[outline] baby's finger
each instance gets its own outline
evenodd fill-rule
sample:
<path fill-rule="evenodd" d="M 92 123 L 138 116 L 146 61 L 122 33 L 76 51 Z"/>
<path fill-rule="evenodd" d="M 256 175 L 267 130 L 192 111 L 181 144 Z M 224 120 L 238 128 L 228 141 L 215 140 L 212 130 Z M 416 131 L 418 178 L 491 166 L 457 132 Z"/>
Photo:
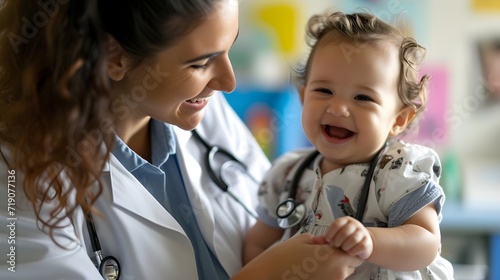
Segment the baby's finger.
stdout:
<path fill-rule="evenodd" d="M 346 223 L 341 227 L 333 237 L 330 242 L 333 246 L 340 248 L 341 248 L 349 237 L 357 231 L 357 226 L 351 223 Z"/>
<path fill-rule="evenodd" d="M 345 219 L 345 217 L 344 217 L 334 220 L 328 229 L 327 233 L 325 234 L 325 238 L 330 244 L 334 238 L 338 233 L 345 225 L 349 223 L 349 219 Z"/>
<path fill-rule="evenodd" d="M 347 251 L 350 255 L 359 257 L 359 258 L 364 260 L 370 257 L 373 251 L 373 244 L 371 240 L 372 239 L 366 238 Z"/>
<path fill-rule="evenodd" d="M 346 252 L 348 252 L 356 246 L 362 242 L 363 242 L 366 237 L 366 236 L 363 231 L 358 230 L 354 230 L 351 234 L 348 235 L 342 243 L 341 245 L 341 249 Z M 356 254 L 352 254 L 350 255 L 354 255 Z"/>
<path fill-rule="evenodd" d="M 334 221 L 333 222 L 328 229 L 328 230 L 325 235 L 325 240 L 329 243 L 330 243 L 340 229 L 340 228 L 347 222 L 340 219 L 338 219 Z"/>

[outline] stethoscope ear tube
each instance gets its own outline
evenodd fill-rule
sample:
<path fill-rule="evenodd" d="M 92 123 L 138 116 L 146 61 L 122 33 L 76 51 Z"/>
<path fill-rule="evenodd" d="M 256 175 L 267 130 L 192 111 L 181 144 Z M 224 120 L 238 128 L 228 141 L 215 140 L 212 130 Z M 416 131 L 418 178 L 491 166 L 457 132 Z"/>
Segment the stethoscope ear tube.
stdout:
<path fill-rule="evenodd" d="M 319 154 L 319 151 L 315 150 L 307 156 L 301 163 L 296 170 L 294 175 L 290 184 L 289 196 L 288 197 L 294 200 L 296 199 L 296 194 L 298 187 L 299 181 L 301 178 L 305 170 Z"/>
<path fill-rule="evenodd" d="M 355 217 L 359 222 L 362 222 L 366 205 L 368 198 L 371 181 L 373 177 L 375 168 L 382 154 L 382 153 L 388 145 L 387 141 L 383 147 L 379 150 L 372 160 L 370 164 L 368 172 L 365 178 L 364 184 L 362 190 Z"/>

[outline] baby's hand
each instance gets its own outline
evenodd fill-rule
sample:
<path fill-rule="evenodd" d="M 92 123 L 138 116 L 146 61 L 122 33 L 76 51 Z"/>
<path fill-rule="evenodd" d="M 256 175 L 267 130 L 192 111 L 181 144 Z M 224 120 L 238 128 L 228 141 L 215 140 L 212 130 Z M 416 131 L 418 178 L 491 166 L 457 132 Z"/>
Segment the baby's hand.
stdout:
<path fill-rule="evenodd" d="M 367 228 L 357 220 L 349 216 L 345 216 L 334 220 L 334 221 L 330 226 L 326 234 L 322 237 L 326 243 L 330 244 L 337 248 L 339 248 L 353 256 L 356 256 L 362 259 L 366 259 L 371 256 L 373 249 L 373 243 L 372 238 Z"/>

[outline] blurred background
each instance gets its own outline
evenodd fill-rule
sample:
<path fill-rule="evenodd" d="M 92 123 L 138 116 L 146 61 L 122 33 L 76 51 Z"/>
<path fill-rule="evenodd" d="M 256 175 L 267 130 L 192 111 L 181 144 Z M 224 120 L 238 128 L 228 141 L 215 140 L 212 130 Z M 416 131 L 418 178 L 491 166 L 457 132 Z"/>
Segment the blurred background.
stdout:
<path fill-rule="evenodd" d="M 240 2 L 240 34 L 230 54 L 237 77 L 238 85 L 236 91 L 225 97 L 249 127 L 270 160 L 289 150 L 310 145 L 303 135 L 301 124 L 301 106 L 296 91 L 290 83 L 290 76 L 293 66 L 303 62 L 309 50 L 305 42 L 305 27 L 307 19 L 313 14 L 323 12 L 327 8 L 350 12 L 368 11 L 389 23 L 406 23 L 405 33 L 416 38 L 419 43 L 428 49 L 422 72 L 431 75 L 428 106 L 419 126 L 419 131 L 408 140 L 432 147 L 439 153 L 443 164 L 443 177 L 441 182 L 447 196 L 441 225 L 442 231 L 442 254 L 454 264 L 456 279 L 472 280 L 479 279 L 500 280 L 500 0 L 254 0 Z"/>

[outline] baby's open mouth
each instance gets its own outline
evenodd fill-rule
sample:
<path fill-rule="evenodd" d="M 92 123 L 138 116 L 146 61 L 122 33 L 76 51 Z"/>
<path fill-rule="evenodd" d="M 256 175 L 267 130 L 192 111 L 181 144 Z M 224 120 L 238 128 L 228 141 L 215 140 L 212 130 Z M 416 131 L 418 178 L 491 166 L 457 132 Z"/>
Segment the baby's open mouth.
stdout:
<path fill-rule="evenodd" d="M 330 137 L 340 139 L 347 139 L 351 137 L 356 133 L 354 132 L 349 130 L 341 127 L 326 125 L 323 126 L 323 127 L 325 134 L 329 136 Z"/>

